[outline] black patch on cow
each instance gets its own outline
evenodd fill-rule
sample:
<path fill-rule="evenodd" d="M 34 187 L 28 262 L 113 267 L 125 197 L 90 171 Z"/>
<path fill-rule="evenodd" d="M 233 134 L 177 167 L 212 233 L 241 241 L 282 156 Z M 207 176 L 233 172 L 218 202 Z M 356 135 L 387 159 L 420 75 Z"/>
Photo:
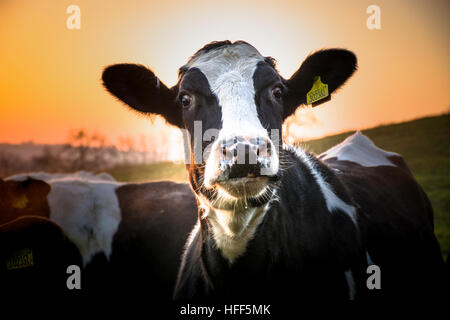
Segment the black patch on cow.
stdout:
<path fill-rule="evenodd" d="M 197 68 L 191 68 L 183 75 L 179 82 L 179 91 L 178 100 L 185 94 L 189 94 L 193 99 L 193 104 L 188 108 L 183 108 L 183 121 L 185 125 L 185 129 L 189 132 L 190 140 L 188 143 L 190 147 L 190 162 L 187 166 L 190 181 L 196 193 L 201 193 L 207 198 L 212 200 L 214 197 L 213 193 L 201 187 L 203 183 L 204 170 L 203 159 L 194 159 L 195 152 L 203 154 L 208 145 L 212 144 L 217 137 L 213 137 L 209 142 L 203 139 L 205 132 L 209 129 L 215 129 L 220 130 L 222 126 L 222 113 L 217 98 L 210 88 L 209 83 L 205 75 Z M 200 121 L 202 130 L 201 133 L 201 140 L 196 142 L 194 134 L 194 121 Z M 201 146 L 194 145 L 201 141 Z"/>
<path fill-rule="evenodd" d="M 2 293 L 7 294 L 13 297 L 20 296 L 22 300 L 31 297 L 38 300 L 42 297 L 60 297 L 59 294 L 74 296 L 81 294 L 81 290 L 68 290 L 66 282 L 69 275 L 66 271 L 68 266 L 73 265 L 82 266 L 81 256 L 76 246 L 67 237 L 61 227 L 46 218 L 35 216 L 23 216 L 0 226 L 0 280 Z M 21 263 L 14 268 L 7 267 L 12 257 L 22 250 L 27 250 L 29 254 L 25 266 Z M 17 262 L 24 262 L 20 259 L 12 258 Z"/>
<path fill-rule="evenodd" d="M 426 294 L 438 294 L 444 278 L 443 261 L 440 251 L 438 242 L 433 232 L 433 211 L 429 199 L 409 171 L 402 167 L 385 166 L 365 167 L 350 161 L 340 161 L 335 159 L 324 160 L 325 164 L 329 167 L 338 170 L 336 175 L 351 195 L 353 201 L 359 210 L 359 224 L 362 228 L 361 232 L 362 238 L 373 262 L 380 267 L 382 274 L 382 290 L 375 293 L 386 298 L 414 298 Z M 404 165 L 404 160 L 396 155 L 396 162 Z"/>
<path fill-rule="evenodd" d="M 254 72 L 253 78 L 255 93 L 255 102 L 257 109 L 258 117 L 263 127 L 267 129 L 270 138 L 271 133 L 271 129 L 279 129 L 279 143 L 281 143 L 281 134 L 283 105 L 283 101 L 275 98 L 272 93 L 272 89 L 277 86 L 281 87 L 282 90 L 285 90 L 283 83 L 281 78 L 271 64 L 261 61 L 258 64 Z"/>

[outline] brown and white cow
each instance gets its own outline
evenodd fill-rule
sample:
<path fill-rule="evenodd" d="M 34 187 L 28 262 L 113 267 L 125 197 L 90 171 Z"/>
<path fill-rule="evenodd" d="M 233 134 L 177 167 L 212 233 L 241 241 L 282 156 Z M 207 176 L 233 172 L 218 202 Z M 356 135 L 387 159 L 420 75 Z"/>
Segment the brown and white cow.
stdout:
<path fill-rule="evenodd" d="M 282 122 L 300 106 L 307 103 L 307 96 L 318 80 L 327 85 L 326 97 L 342 86 L 357 68 L 357 60 L 352 52 L 342 49 L 322 50 L 309 55 L 291 78 L 285 79 L 277 72 L 273 58 L 262 56 L 254 47 L 243 41 L 210 43 L 195 53 L 180 70 L 177 84 L 168 89 L 146 66 L 131 64 L 111 65 L 104 70 L 102 79 L 106 90 L 140 113 L 161 115 L 171 124 L 184 130 L 189 153 L 187 167 L 191 184 L 199 204 L 198 224 L 190 236 L 180 269 L 175 295 L 176 299 L 241 299 L 245 301 L 271 299 L 326 299 L 362 297 L 366 294 L 366 265 L 374 263 L 381 267 L 382 286 L 377 295 L 403 297 L 418 294 L 428 294 L 436 285 L 442 265 L 438 244 L 433 233 L 432 210 L 426 195 L 414 179 L 400 156 L 378 149 L 364 136 L 357 134 L 338 149 L 331 150 L 322 160 L 300 147 L 282 146 Z"/>

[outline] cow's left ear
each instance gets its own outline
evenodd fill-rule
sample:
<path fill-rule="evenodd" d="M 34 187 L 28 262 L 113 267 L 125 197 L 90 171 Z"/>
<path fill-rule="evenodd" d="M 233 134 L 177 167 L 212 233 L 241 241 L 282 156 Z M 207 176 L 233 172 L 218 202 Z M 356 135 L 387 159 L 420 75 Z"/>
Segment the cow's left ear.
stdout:
<path fill-rule="evenodd" d="M 307 103 L 307 95 L 311 90 L 316 81 L 320 76 L 320 81 L 328 86 L 328 97 L 338 88 L 343 85 L 348 78 L 352 75 L 357 68 L 357 59 L 353 52 L 343 49 L 329 49 L 316 52 L 308 56 L 299 68 L 286 83 L 288 88 L 284 98 L 284 106 L 283 119 L 294 113 L 298 106 Z"/>
<path fill-rule="evenodd" d="M 176 87 L 170 89 L 161 82 L 153 72 L 144 66 L 135 64 L 115 64 L 105 68 L 102 75 L 103 85 L 108 91 L 133 109 L 141 113 L 148 114 L 155 114 L 163 116 L 167 122 L 178 127 L 182 127 L 182 109 L 177 107 L 176 100 L 177 91 Z"/>

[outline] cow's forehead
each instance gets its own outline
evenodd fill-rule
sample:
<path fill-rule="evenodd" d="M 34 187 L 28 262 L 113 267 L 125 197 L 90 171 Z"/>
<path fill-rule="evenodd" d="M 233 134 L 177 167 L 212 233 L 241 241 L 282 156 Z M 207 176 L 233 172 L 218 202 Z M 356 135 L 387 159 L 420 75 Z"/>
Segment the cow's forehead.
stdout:
<path fill-rule="evenodd" d="M 227 61 L 232 64 L 241 61 L 248 59 L 251 60 L 255 59 L 259 60 L 263 60 L 264 58 L 254 47 L 246 43 L 241 42 L 228 45 L 222 46 L 218 48 L 210 50 L 197 52 L 197 54 L 190 58 L 186 66 L 190 67 L 194 67 L 211 61 Z"/>
<path fill-rule="evenodd" d="M 203 72 L 210 82 L 214 82 L 219 76 L 231 71 L 237 71 L 245 77 L 251 77 L 257 65 L 260 61 L 264 61 L 264 57 L 252 46 L 246 43 L 239 42 L 203 52 L 201 51 L 189 59 L 188 63 L 183 68 L 187 69 L 196 68 L 200 69 Z"/>

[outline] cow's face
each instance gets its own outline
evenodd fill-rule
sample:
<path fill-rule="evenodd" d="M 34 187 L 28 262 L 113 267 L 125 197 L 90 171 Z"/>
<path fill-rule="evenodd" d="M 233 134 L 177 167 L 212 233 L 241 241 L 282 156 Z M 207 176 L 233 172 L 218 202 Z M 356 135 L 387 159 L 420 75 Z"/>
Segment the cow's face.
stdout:
<path fill-rule="evenodd" d="M 216 205 L 241 199 L 257 201 L 267 199 L 274 181 L 279 177 L 280 167 L 279 148 L 282 139 L 281 130 L 283 120 L 294 112 L 297 107 L 306 102 L 306 94 L 311 89 L 315 77 L 320 76 L 322 81 L 327 84 L 330 94 L 343 83 L 352 74 L 356 67 L 356 58 L 350 51 L 336 49 L 320 51 L 308 57 L 297 72 L 288 80 L 283 79 L 276 70 L 273 59 L 264 57 L 252 46 L 242 41 L 234 42 L 225 41 L 208 44 L 188 60 L 187 64 L 180 68 L 178 84 L 169 89 L 149 70 L 143 66 L 128 64 L 113 65 L 105 69 L 103 76 L 104 85 L 109 91 L 134 109 L 146 113 L 160 114 L 170 123 L 186 130 L 190 146 L 189 167 L 190 179 L 195 191 L 209 200 L 216 201 Z"/>
<path fill-rule="evenodd" d="M 192 57 L 186 65 L 181 68 L 177 99 L 181 105 L 183 123 L 189 134 L 192 155 L 190 171 L 201 179 L 205 188 L 214 189 L 222 196 L 234 198 L 245 194 L 253 197 L 266 192 L 269 182 L 275 178 L 279 170 L 278 148 L 282 121 L 282 94 L 285 89 L 282 78 L 278 74 L 270 60 L 264 58 L 251 46 L 245 43 L 230 45 L 222 43 L 202 50 Z M 201 130 L 201 135 L 196 134 L 195 130 Z M 197 155 L 201 150 L 201 157 Z"/>

